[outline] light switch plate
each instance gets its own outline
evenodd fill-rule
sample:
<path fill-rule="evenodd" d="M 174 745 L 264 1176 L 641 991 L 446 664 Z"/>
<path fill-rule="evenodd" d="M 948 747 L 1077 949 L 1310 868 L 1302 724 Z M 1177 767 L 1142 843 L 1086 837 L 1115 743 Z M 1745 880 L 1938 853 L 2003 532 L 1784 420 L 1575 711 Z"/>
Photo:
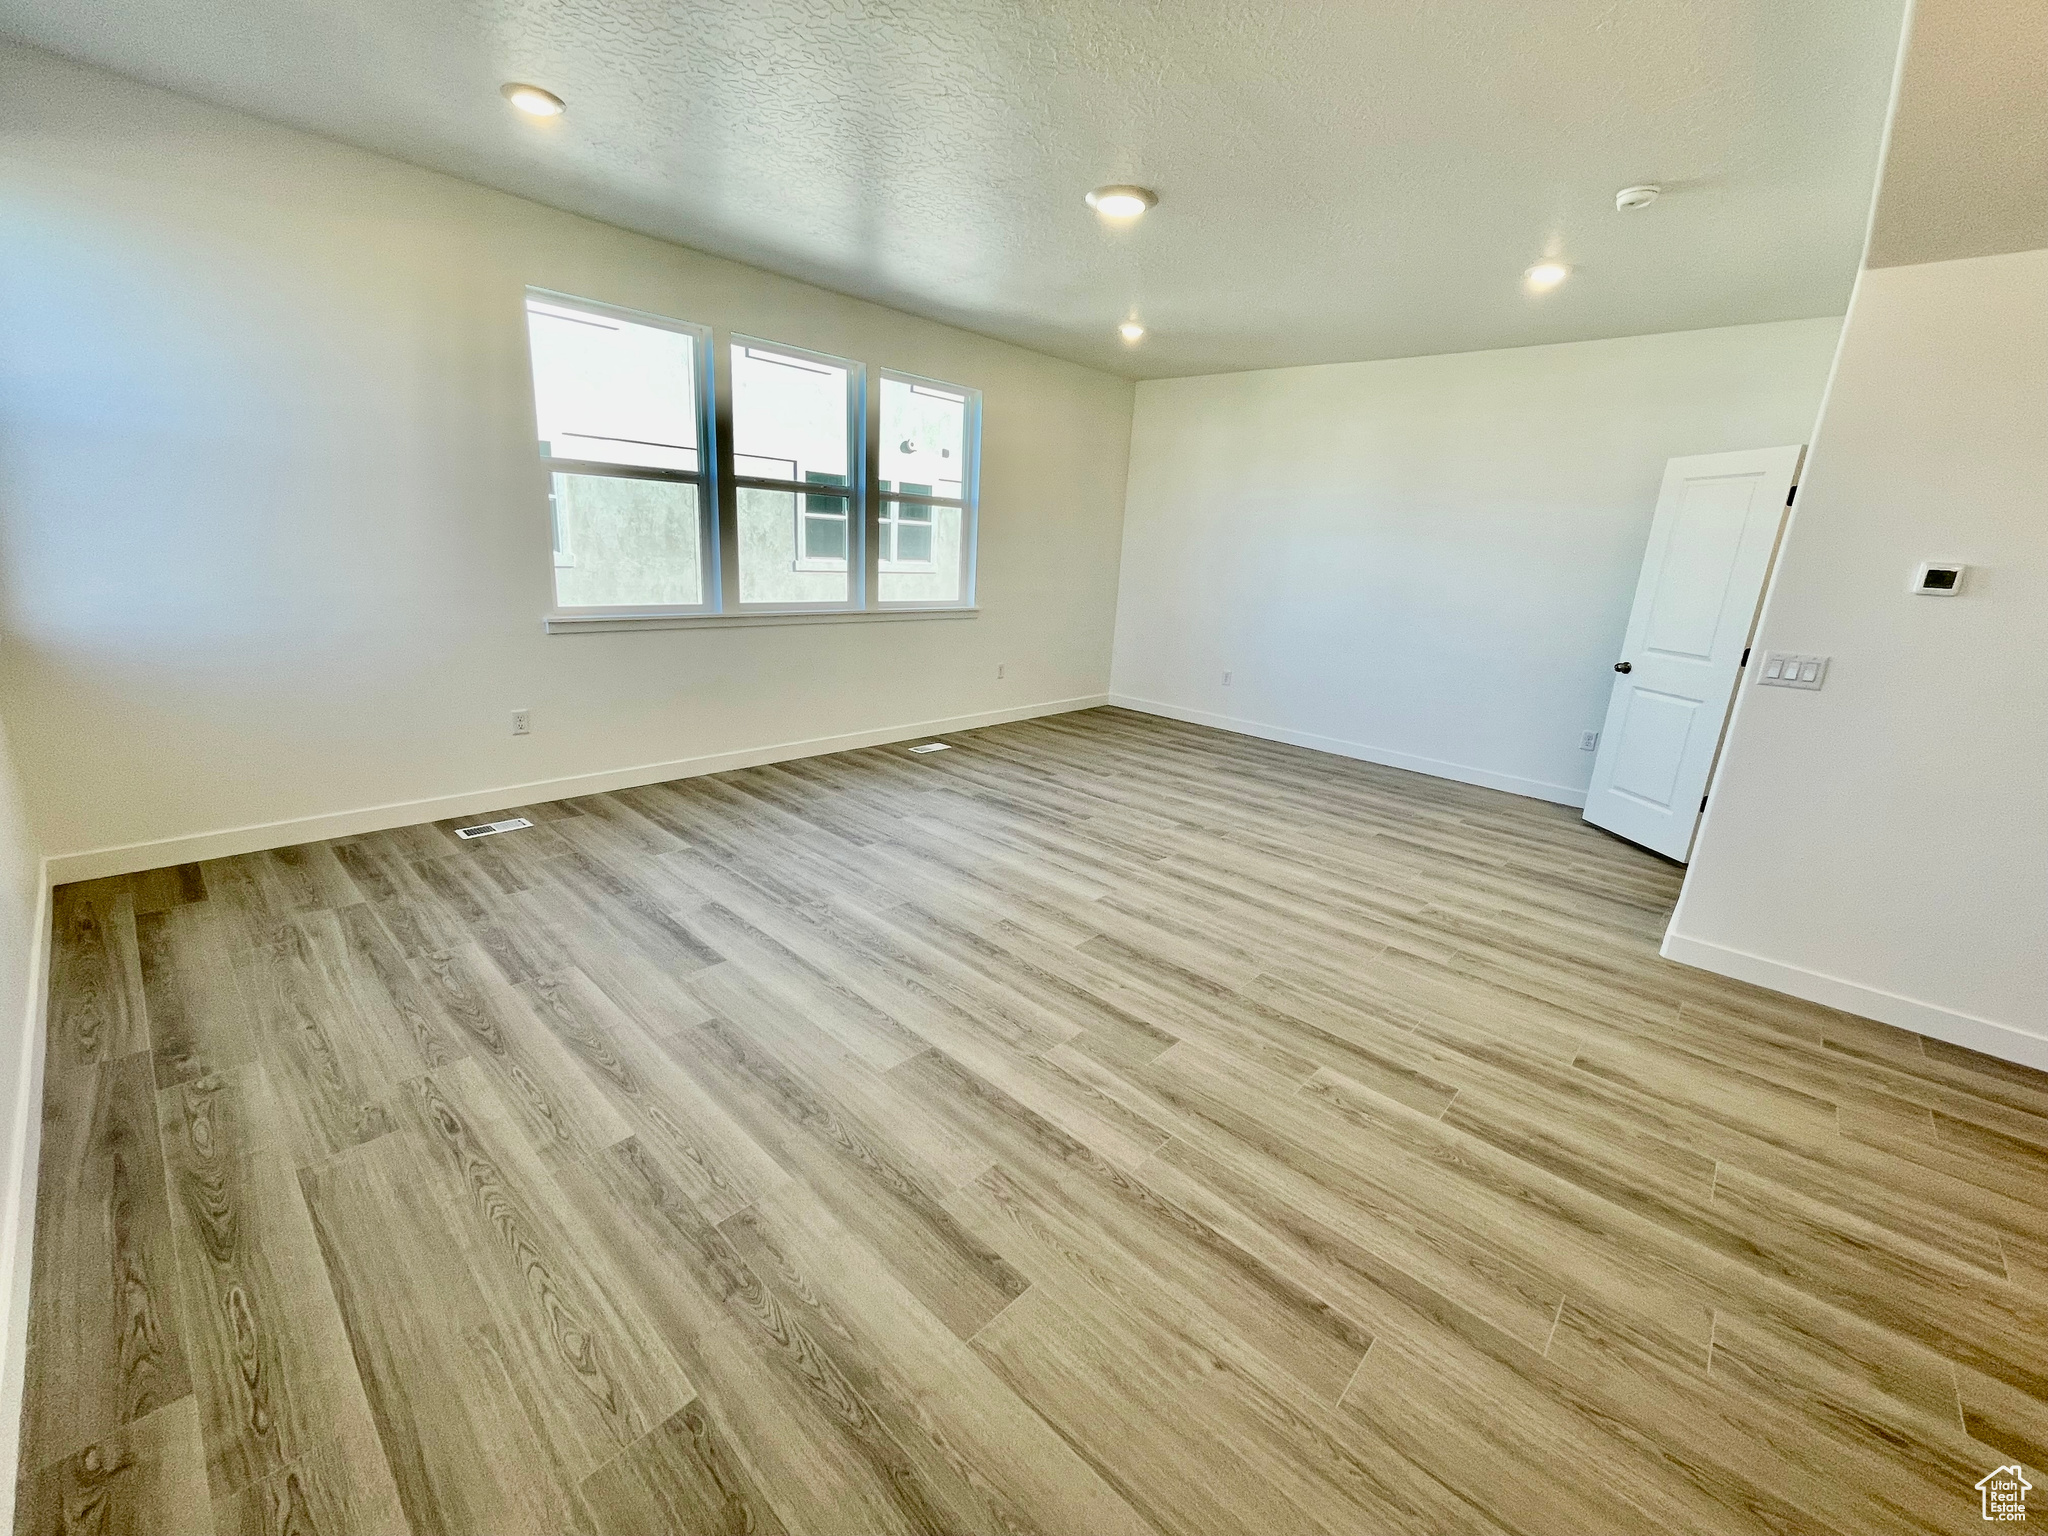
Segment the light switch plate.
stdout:
<path fill-rule="evenodd" d="M 1757 685 L 1796 688 L 1817 691 L 1824 685 L 1830 657 L 1768 652 L 1762 658 L 1757 677 Z"/>

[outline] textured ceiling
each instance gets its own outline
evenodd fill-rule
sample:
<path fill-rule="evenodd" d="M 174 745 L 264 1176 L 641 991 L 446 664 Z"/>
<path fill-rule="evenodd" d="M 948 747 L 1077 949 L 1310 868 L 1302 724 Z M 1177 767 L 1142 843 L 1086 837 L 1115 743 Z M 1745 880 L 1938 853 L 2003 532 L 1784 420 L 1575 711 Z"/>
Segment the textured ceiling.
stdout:
<path fill-rule="evenodd" d="M 1123 374 L 1157 376 L 1507 346 L 1840 313 L 1860 255 L 1900 23 L 1895 0 L 1077 0 L 0 0 L 0 28 L 26 42 L 469 179 Z M 1117 180 L 1156 187 L 1162 204 L 1133 231 L 1105 231 L 1080 202 L 1084 190 Z M 534 80 L 568 99 L 567 117 L 539 126 L 509 111 L 496 92 L 503 80 Z M 1532 299 L 1518 274 L 1547 255 L 1578 269 L 1558 292 Z M 1617 215 L 1614 190 L 1647 180 L 1670 190 L 1652 209 Z M 1127 348 L 1113 328 L 1135 314 L 1152 334 Z"/>
<path fill-rule="evenodd" d="M 1904 59 L 1868 259 L 1871 266 L 1888 266 L 2048 248 L 2048 4 L 2041 0 L 1917 0 Z"/>

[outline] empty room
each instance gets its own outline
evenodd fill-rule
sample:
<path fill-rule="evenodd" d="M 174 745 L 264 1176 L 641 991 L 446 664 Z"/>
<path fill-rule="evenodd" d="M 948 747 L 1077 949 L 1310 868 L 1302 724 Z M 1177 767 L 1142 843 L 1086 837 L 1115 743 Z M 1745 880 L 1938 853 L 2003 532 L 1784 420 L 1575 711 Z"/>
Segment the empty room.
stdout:
<path fill-rule="evenodd" d="M 22 1536 L 896 1536 L 1936 1536 L 2048 1517 L 2048 14 L 2039 0 L 1353 0 L 1353 4 L 702 0 L 337 5 L 328 0 L 0 0 L 0 1462 Z"/>

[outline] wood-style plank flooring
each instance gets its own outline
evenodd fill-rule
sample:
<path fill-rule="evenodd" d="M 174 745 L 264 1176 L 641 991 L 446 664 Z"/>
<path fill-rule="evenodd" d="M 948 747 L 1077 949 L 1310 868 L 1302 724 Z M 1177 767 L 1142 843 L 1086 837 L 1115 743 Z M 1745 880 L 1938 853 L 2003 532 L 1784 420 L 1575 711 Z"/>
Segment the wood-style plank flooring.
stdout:
<path fill-rule="evenodd" d="M 431 825 L 71 886 L 59 891 L 18 1529 L 151 1532 L 1034 1533 L 1927 1533 L 1979 1528 L 1977 1478 L 2016 1459 L 2048 1493 L 2048 1077 L 1661 961 L 1655 953 L 1679 872 L 1550 805 L 1107 709 L 965 734 L 929 757 L 886 747 L 523 809 L 533 829 L 467 844 Z"/>

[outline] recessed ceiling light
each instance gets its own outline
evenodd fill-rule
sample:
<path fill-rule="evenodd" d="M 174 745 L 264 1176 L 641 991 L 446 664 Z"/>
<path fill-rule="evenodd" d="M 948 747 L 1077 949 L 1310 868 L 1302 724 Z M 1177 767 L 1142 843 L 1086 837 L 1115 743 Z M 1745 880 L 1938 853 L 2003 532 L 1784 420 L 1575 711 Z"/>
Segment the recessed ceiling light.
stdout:
<path fill-rule="evenodd" d="M 565 110 L 565 103 L 555 94 L 535 85 L 513 82 L 501 86 L 501 93 L 510 104 L 523 113 L 540 118 L 560 116 Z"/>
<path fill-rule="evenodd" d="M 1097 188 L 1085 195 L 1085 202 L 1102 217 L 1118 220 L 1136 219 L 1158 203 L 1158 196 L 1149 189 L 1128 185 L 1110 185 Z"/>
<path fill-rule="evenodd" d="M 1558 286 L 1570 275 L 1571 268 L 1565 264 L 1554 262 L 1544 262 L 1530 268 L 1525 274 L 1525 279 L 1529 287 L 1538 291 L 1547 291 Z"/>
<path fill-rule="evenodd" d="M 1146 335 L 1146 328 L 1141 324 L 1134 321 L 1128 321 L 1118 325 L 1118 333 L 1123 340 L 1128 343 L 1136 343 Z"/>

